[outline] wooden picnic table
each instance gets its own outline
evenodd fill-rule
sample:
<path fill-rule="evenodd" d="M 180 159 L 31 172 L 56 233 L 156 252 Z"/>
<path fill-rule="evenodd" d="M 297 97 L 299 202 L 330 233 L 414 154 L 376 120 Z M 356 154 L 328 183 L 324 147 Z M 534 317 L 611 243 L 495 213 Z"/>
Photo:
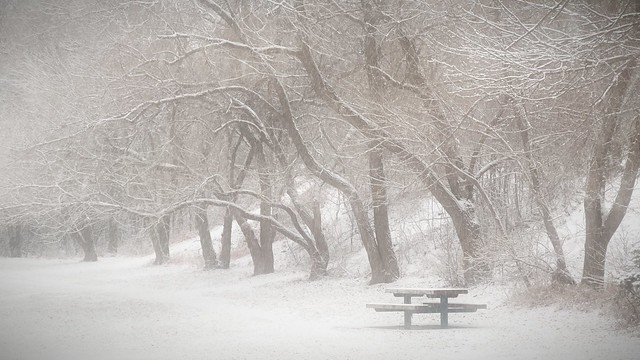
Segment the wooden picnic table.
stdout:
<path fill-rule="evenodd" d="M 406 328 L 410 328 L 412 315 L 415 313 L 440 313 L 441 327 L 444 328 L 448 327 L 448 314 L 460 312 L 474 312 L 480 309 L 486 309 L 486 305 L 482 304 L 474 304 L 450 303 L 448 298 L 455 298 L 462 294 L 468 294 L 468 289 L 462 288 L 389 288 L 384 291 L 391 293 L 396 297 L 403 297 L 403 304 L 367 304 L 367 307 L 373 308 L 377 311 L 404 311 L 404 324 Z M 412 297 L 439 298 L 440 303 L 430 303 L 412 304 Z"/>

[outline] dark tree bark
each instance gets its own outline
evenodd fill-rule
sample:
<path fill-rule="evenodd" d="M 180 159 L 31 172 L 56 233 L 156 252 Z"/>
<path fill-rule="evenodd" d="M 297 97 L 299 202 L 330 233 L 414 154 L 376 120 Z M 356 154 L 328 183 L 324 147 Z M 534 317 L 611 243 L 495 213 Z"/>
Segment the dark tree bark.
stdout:
<path fill-rule="evenodd" d="M 217 258 L 216 253 L 213 247 L 212 240 L 210 232 L 206 204 L 200 207 L 196 207 L 194 216 L 197 230 L 198 230 L 199 237 L 204 260 L 204 269 L 214 269 L 217 265 Z"/>

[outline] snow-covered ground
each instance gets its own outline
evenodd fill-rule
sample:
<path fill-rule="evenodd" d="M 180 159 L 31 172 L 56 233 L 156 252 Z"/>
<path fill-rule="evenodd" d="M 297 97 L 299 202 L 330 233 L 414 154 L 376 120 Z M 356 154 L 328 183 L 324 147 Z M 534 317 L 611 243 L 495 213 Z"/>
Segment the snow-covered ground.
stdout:
<path fill-rule="evenodd" d="M 98 263 L 81 263 L 74 260 L 0 259 L 0 360 L 79 359 L 173 359 L 411 359 L 426 358 L 449 359 L 581 359 L 639 359 L 640 339 L 632 334 L 614 329 L 613 321 L 596 313 L 550 308 L 523 309 L 504 304 L 510 293 L 506 288 L 490 287 L 475 288 L 464 298 L 471 302 L 486 302 L 490 309 L 469 314 L 451 314 L 449 329 L 440 329 L 438 315 L 414 315 L 415 330 L 403 330 L 401 313 L 377 313 L 364 307 L 367 302 L 398 301 L 384 292 L 385 285 L 368 286 L 364 278 L 330 278 L 308 283 L 305 272 L 287 271 L 256 277 L 250 277 L 251 267 L 237 266 L 230 270 L 201 271 L 191 264 L 149 265 L 150 257 L 142 258 L 101 258 Z M 431 286 L 419 278 L 404 278 L 396 285 Z"/>
<path fill-rule="evenodd" d="M 454 359 L 635 360 L 640 359 L 640 337 L 635 333 L 616 329 L 612 318 L 593 311 L 585 312 L 568 306 L 528 308 L 516 307 L 508 301 L 515 286 L 506 275 L 494 282 L 502 285 L 475 287 L 459 301 L 488 304 L 488 309 L 469 314 L 451 314 L 449 329 L 440 329 L 438 314 L 414 315 L 414 330 L 402 329 L 402 313 L 378 313 L 364 307 L 367 302 L 400 302 L 383 291 L 388 285 L 367 286 L 369 268 L 347 212 L 339 201 L 324 200 L 323 219 L 331 250 L 330 276 L 314 283 L 307 281 L 308 256 L 291 242 L 275 242 L 276 273 L 252 278 L 251 261 L 238 229 L 233 229 L 232 270 L 203 271 L 198 238 L 189 239 L 171 245 L 172 264 L 152 267 L 153 256 L 102 258 L 96 263 L 82 263 L 77 260 L 0 259 L 0 360 L 30 360 L 257 359 L 414 359 L 423 358 Z M 403 278 L 392 286 L 446 287 L 451 255 L 443 251 L 454 236 L 438 214 L 442 211 L 432 202 L 416 196 L 396 202 L 392 218 L 392 230 Z M 623 271 L 630 249 L 637 247 L 640 232 L 640 196 L 636 194 L 626 218 L 610 244 L 607 263 L 607 275 L 610 280 Z M 579 279 L 584 245 L 583 214 L 579 203 L 558 223 L 571 273 Z M 541 248 L 549 248 L 544 234 L 536 234 Z M 212 236 L 218 240 L 221 230 L 219 226 L 212 229 Z"/>

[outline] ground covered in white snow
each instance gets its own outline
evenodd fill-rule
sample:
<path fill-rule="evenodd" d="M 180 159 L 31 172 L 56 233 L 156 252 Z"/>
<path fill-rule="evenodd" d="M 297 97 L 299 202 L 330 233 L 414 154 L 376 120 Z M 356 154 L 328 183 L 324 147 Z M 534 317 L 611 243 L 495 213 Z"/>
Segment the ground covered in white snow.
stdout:
<path fill-rule="evenodd" d="M 398 301 L 384 292 L 385 285 L 367 286 L 364 280 L 330 278 L 309 283 L 304 272 L 286 272 L 251 278 L 249 267 L 204 272 L 189 265 L 150 266 L 148 258 L 105 258 L 96 263 L 81 263 L 71 260 L 0 259 L 0 360 L 81 359 L 191 359 L 436 359 L 629 359 L 639 359 L 640 338 L 630 333 L 616 330 L 611 320 L 596 313 L 550 308 L 522 309 L 506 304 L 507 291 L 492 287 L 475 288 L 465 299 L 471 302 L 486 302 L 490 309 L 470 314 L 451 314 L 451 329 L 440 329 L 438 315 L 414 315 L 415 330 L 403 330 L 401 313 L 377 313 L 364 307 L 367 302 Z M 401 285 L 421 285 L 419 279 L 403 279 Z"/>

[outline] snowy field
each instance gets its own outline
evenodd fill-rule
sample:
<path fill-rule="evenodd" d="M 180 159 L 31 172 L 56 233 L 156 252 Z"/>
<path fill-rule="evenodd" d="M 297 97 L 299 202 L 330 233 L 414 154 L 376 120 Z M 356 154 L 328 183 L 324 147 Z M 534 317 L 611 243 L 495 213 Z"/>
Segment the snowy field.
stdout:
<path fill-rule="evenodd" d="M 490 309 L 469 314 L 451 314 L 449 329 L 439 329 L 438 314 L 414 315 L 415 330 L 403 330 L 401 313 L 377 313 L 364 307 L 367 302 L 398 301 L 384 291 L 385 285 L 367 286 L 364 280 L 328 278 L 318 282 L 307 282 L 305 272 L 285 272 L 250 278 L 250 267 L 204 272 L 191 265 L 175 264 L 157 267 L 150 266 L 148 258 L 101 258 L 98 263 L 82 263 L 70 260 L 0 259 L 0 360 L 87 359 L 194 359 L 401 359 L 581 359 L 640 359 L 640 338 L 624 331 L 615 330 L 611 320 L 596 313 L 549 308 L 523 309 L 507 305 L 508 291 L 494 287 L 475 288 L 463 299 L 470 302 L 486 302 Z M 415 279 L 402 279 L 398 285 L 431 286 Z"/>

